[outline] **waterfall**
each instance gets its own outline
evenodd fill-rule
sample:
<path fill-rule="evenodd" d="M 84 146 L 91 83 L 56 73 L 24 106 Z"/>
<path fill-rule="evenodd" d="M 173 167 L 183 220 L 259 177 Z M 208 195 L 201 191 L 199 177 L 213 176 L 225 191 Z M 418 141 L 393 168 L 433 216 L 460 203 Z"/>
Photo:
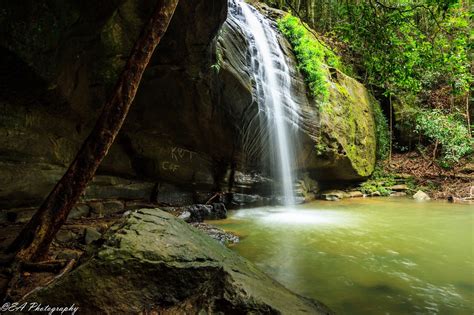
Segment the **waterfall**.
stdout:
<path fill-rule="evenodd" d="M 281 184 L 281 193 L 284 198 L 283 203 L 287 205 L 296 203 L 293 193 L 293 179 L 292 170 L 295 162 L 294 153 L 294 139 L 293 134 L 297 124 L 298 108 L 292 97 L 290 69 L 278 40 L 278 35 L 270 21 L 254 8 L 242 0 L 229 0 L 229 18 L 234 20 L 245 32 L 248 42 L 251 67 L 255 81 L 255 97 L 259 107 L 259 116 L 263 131 L 259 137 L 268 136 L 263 142 L 268 144 L 268 149 L 273 156 L 271 164 Z M 255 135 L 250 135 L 250 142 L 255 143 Z"/>

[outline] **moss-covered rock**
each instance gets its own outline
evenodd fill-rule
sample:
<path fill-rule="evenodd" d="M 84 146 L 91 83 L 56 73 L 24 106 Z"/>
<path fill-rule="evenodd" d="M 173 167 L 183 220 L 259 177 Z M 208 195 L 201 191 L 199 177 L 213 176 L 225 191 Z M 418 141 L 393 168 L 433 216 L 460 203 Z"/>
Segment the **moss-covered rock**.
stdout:
<path fill-rule="evenodd" d="M 328 101 L 320 106 L 319 117 L 319 124 L 315 132 L 310 135 L 314 142 L 314 154 L 310 164 L 313 172 L 320 173 L 319 178 L 329 180 L 355 180 L 367 177 L 374 171 L 376 156 L 376 144 L 374 114 L 374 106 L 378 106 L 377 102 L 364 86 L 356 80 L 333 68 L 326 68 L 325 70 L 329 93 Z"/>
<path fill-rule="evenodd" d="M 198 230 L 178 219 L 158 209 L 142 209 L 115 225 L 105 237 L 104 244 L 76 269 L 53 284 L 29 297 L 31 300 L 50 305 L 74 304 L 80 308 L 77 314 L 131 314 L 146 313 L 173 314 L 332 314 L 323 304 L 294 294 L 267 276 L 252 264 Z"/>

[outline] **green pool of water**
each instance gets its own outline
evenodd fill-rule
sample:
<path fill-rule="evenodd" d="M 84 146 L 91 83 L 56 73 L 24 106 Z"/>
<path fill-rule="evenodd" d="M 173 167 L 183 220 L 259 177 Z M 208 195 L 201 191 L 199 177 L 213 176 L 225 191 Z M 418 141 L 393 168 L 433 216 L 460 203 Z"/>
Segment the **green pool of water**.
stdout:
<path fill-rule="evenodd" d="M 336 202 L 318 202 L 297 206 L 293 209 L 269 207 L 231 211 L 228 219 L 211 223 L 241 236 L 241 242 L 231 248 L 255 263 L 268 274 L 297 293 L 320 300 L 339 314 L 474 314 L 474 247 L 473 242 L 474 206 L 451 204 L 440 202 L 417 202 L 407 199 L 394 199 L 374 198 L 370 199 L 358 199 Z"/>

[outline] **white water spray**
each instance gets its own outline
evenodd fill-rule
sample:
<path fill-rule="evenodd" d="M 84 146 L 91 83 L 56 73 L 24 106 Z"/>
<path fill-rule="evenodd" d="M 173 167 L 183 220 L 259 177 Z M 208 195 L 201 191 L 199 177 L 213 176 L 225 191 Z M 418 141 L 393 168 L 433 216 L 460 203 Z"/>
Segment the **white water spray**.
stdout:
<path fill-rule="evenodd" d="M 292 166 L 295 161 L 293 154 L 293 144 L 290 131 L 292 124 L 297 124 L 298 108 L 292 98 L 290 70 L 278 40 L 277 34 L 267 18 L 242 0 L 230 0 L 230 17 L 238 23 L 246 33 L 248 40 L 253 72 L 256 83 L 256 93 L 259 108 L 267 117 L 266 121 L 271 147 L 275 156 L 275 162 L 282 188 L 282 193 L 285 205 L 294 204 Z"/>

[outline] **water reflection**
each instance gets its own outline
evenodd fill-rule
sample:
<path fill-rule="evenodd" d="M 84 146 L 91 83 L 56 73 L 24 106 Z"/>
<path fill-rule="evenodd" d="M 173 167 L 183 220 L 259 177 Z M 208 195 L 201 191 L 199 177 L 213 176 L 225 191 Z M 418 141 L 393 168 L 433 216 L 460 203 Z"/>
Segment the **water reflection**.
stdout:
<path fill-rule="evenodd" d="M 278 225 L 279 227 L 283 227 L 286 225 L 295 225 L 300 226 L 304 225 L 321 226 L 333 227 L 338 226 L 354 226 L 358 221 L 355 215 L 348 213 L 331 210 L 318 210 L 317 212 L 310 210 L 298 210 L 281 207 L 282 208 L 272 208 L 263 208 L 253 209 L 249 211 L 239 211 L 234 214 L 232 218 L 241 219 L 257 220 L 262 224 Z"/>

